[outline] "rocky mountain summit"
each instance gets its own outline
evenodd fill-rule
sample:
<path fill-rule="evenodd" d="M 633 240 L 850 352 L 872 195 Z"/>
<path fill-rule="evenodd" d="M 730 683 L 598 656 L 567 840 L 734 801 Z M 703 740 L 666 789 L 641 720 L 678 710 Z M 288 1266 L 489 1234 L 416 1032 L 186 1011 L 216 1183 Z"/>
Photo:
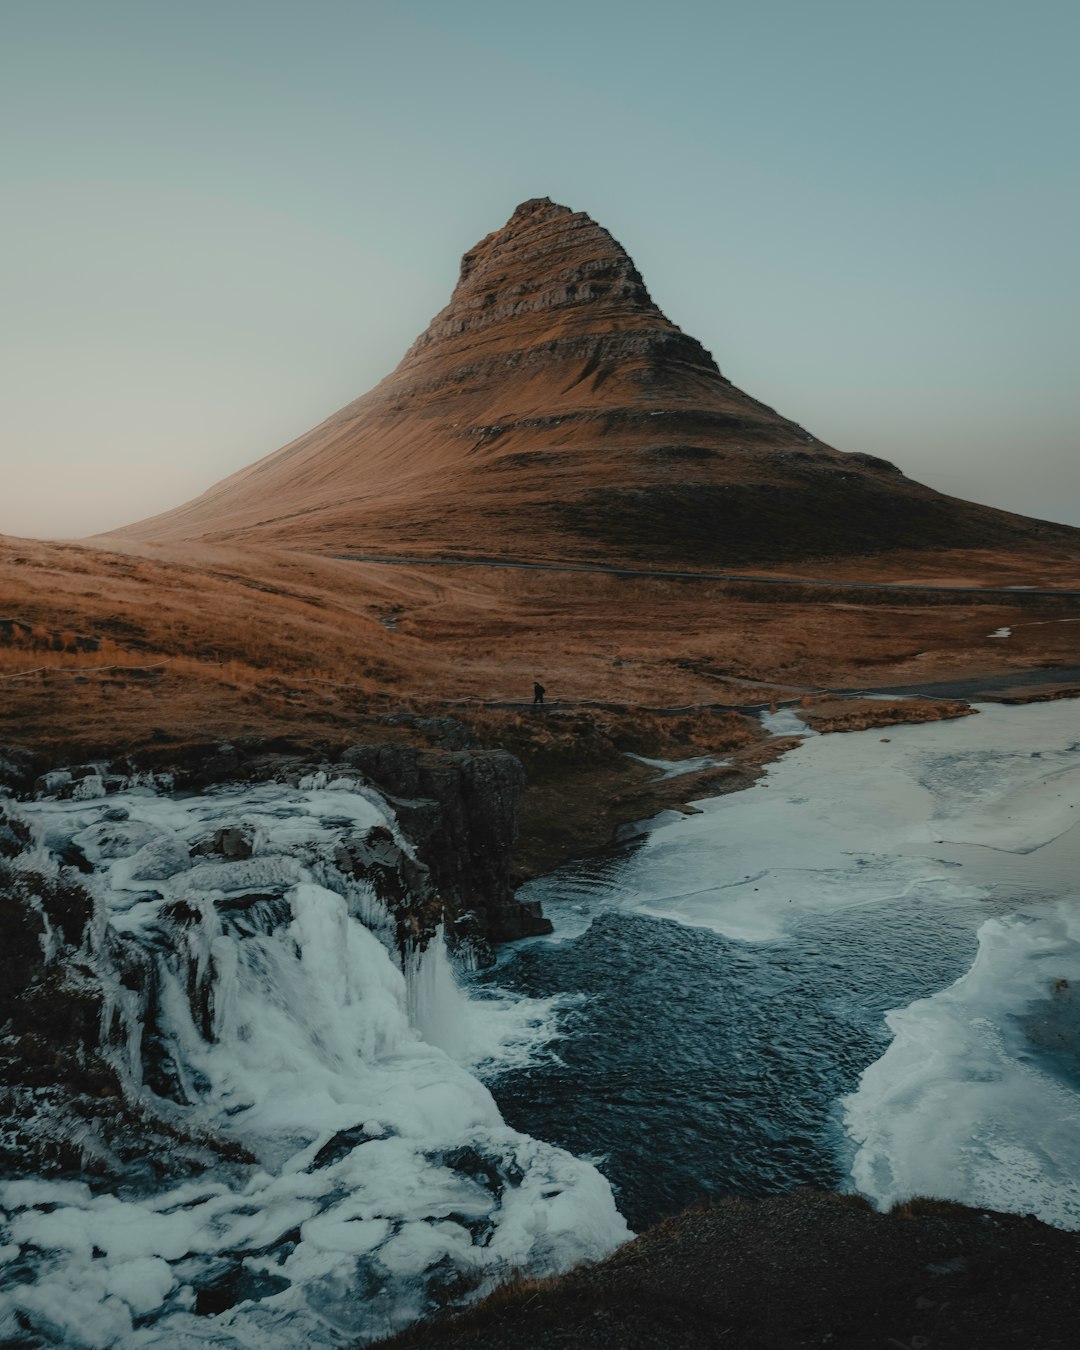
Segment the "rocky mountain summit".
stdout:
<path fill-rule="evenodd" d="M 729 383 L 705 348 L 662 315 L 624 247 L 587 215 L 541 197 L 520 204 L 507 223 L 465 253 L 454 294 L 388 378 L 307 434 L 185 505 L 122 532 L 129 539 L 168 545 L 199 541 L 341 553 L 627 561 L 706 566 L 776 562 L 908 548 L 1007 548 L 1075 542 L 1076 532 L 948 498 L 906 479 L 894 466 L 866 454 L 840 452 Z"/>

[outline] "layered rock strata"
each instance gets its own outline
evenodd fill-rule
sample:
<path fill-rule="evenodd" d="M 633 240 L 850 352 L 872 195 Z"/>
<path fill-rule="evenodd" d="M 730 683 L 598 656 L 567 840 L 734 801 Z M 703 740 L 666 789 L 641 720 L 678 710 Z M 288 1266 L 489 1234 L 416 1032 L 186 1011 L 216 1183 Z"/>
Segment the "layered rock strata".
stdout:
<path fill-rule="evenodd" d="M 705 348 L 662 315 L 627 252 L 591 217 L 541 197 L 521 204 L 506 225 L 466 252 L 452 299 L 382 384 L 285 448 L 216 485 L 196 500 L 123 533 L 166 545 L 203 540 L 341 553 L 459 555 L 731 565 L 914 547 L 987 547 L 1075 541 L 1075 532 L 947 498 L 904 478 L 894 466 L 862 453 L 842 454 L 730 383 Z"/>

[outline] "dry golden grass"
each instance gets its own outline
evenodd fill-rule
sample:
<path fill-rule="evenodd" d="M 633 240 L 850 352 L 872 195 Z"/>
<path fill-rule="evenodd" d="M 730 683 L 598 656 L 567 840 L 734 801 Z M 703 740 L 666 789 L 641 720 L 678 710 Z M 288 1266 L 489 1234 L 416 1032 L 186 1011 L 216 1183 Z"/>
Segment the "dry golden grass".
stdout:
<path fill-rule="evenodd" d="M 0 740 L 31 745 L 126 748 L 155 732 L 180 740 L 274 733 L 338 741 L 367 734 L 373 717 L 394 708 L 456 713 L 490 702 L 529 702 L 535 677 L 547 686 L 549 702 L 607 703 L 642 709 L 687 705 L 764 703 L 820 686 L 861 688 L 1080 661 L 1080 628 L 1077 602 L 1004 598 L 1003 603 L 854 603 L 703 582 L 441 566 L 412 568 L 355 563 L 302 554 L 213 549 L 111 551 L 106 548 L 0 539 L 0 618 L 19 621 L 0 630 Z M 987 636 L 1002 625 L 1014 630 L 1006 642 Z"/>

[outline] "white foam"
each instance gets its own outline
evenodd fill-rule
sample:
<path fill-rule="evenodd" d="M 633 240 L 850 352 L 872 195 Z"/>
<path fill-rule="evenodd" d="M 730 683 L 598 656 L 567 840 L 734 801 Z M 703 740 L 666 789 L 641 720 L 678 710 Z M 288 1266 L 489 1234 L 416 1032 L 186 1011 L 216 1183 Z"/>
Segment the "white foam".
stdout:
<path fill-rule="evenodd" d="M 4 1243 L 36 1249 L 36 1280 L 0 1294 L 0 1328 L 14 1327 L 19 1314 L 44 1336 L 69 1345 L 174 1346 L 205 1343 L 273 1350 L 372 1339 L 424 1312 L 427 1270 L 442 1261 L 483 1287 L 513 1269 L 550 1272 L 603 1255 L 629 1236 L 605 1179 L 588 1163 L 508 1128 L 473 1068 L 523 1065 L 555 1032 L 556 1000 L 469 999 L 457 983 L 440 934 L 404 971 L 365 921 L 392 928 L 371 888 L 333 870 L 333 847 L 342 834 L 378 823 L 398 833 L 393 815 L 371 790 L 312 781 L 295 788 L 272 784 L 178 800 L 124 793 L 100 802 L 35 802 L 27 809 L 37 828 L 56 843 L 76 835 L 98 866 L 90 880 L 119 932 L 154 935 L 153 952 L 171 932 L 177 954 L 157 961 L 162 1021 L 195 1124 L 235 1140 L 259 1159 L 259 1166 L 124 1199 L 77 1184 L 33 1179 L 0 1183 Z M 240 1252 L 248 1269 L 274 1278 L 270 1290 L 213 1317 L 195 1315 L 195 1289 Z M 234 931 L 214 901 L 251 892 L 276 894 L 285 919 Z M 230 825 L 245 827 L 254 839 L 253 857 L 236 861 L 186 858 L 191 845 Z M 211 984 L 213 1036 L 206 1040 L 190 996 Z M 163 929 L 165 907 L 178 899 L 197 920 Z M 448 1160 L 464 1147 L 478 1163 L 457 1170 Z M 121 805 L 129 820 L 107 823 L 102 814 Z"/>
<path fill-rule="evenodd" d="M 559 1014 L 570 1001 L 565 995 L 539 999 L 507 994 L 489 987 L 479 996 L 471 995 L 459 984 L 443 941 L 436 941 L 411 959 L 408 987 L 410 1019 L 429 1043 L 437 1045 L 458 1062 L 489 1075 L 527 1067 L 559 1036 Z"/>
<path fill-rule="evenodd" d="M 1080 1099 L 1074 1085 L 1061 1081 L 1025 1035 L 1021 1018 L 1042 1000 L 1052 1010 L 1063 1005 L 1080 979 L 1080 909 L 1074 900 L 1026 914 L 986 921 L 979 930 L 979 951 L 971 970 L 951 987 L 886 1016 L 894 1038 L 886 1053 L 863 1073 L 857 1091 L 843 1101 L 845 1128 L 856 1149 L 851 1171 L 856 1187 L 884 1207 L 919 1194 L 947 1198 L 986 1208 L 1032 1214 L 1056 1226 L 1080 1229 Z"/>

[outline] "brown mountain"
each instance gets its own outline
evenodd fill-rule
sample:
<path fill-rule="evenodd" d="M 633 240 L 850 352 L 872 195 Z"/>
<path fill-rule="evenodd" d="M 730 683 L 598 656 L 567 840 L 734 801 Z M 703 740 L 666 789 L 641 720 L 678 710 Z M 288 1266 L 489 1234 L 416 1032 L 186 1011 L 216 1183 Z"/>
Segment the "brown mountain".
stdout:
<path fill-rule="evenodd" d="M 208 542 L 332 553 L 459 555 L 734 565 L 913 549 L 1008 549 L 1077 544 L 1080 532 L 949 498 L 907 479 L 893 465 L 862 453 L 840 453 L 729 383 L 705 349 L 660 313 L 626 251 L 590 217 L 545 199 L 524 202 L 505 225 L 466 253 L 451 301 L 381 384 L 291 444 L 223 481 L 184 506 L 131 527 L 122 536 L 156 544 Z"/>

